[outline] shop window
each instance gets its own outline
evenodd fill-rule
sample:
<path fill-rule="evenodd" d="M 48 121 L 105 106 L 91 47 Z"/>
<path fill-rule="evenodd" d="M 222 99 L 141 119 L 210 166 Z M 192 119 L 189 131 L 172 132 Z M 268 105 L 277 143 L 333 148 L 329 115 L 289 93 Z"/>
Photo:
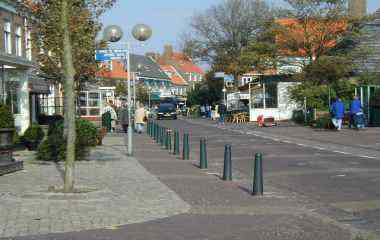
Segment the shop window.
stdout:
<path fill-rule="evenodd" d="M 100 115 L 100 92 L 82 92 L 81 94 L 83 99 L 81 100 L 80 100 L 83 105 L 82 107 L 81 105 L 81 115 L 86 116 L 96 116 Z"/>
<path fill-rule="evenodd" d="M 18 92 L 20 91 L 18 82 L 17 82 L 10 81 L 6 82 L 6 105 L 9 106 L 10 106 L 11 110 L 14 114 L 19 114 L 20 112 L 20 105 L 19 101 Z"/>
<path fill-rule="evenodd" d="M 63 114 L 63 98 L 61 97 L 56 97 L 52 94 L 48 94 L 50 95 L 39 95 L 39 114 L 48 115 L 48 116 L 55 115 L 59 115 Z"/>
<path fill-rule="evenodd" d="M 277 83 L 269 83 L 271 84 L 266 84 L 266 94 L 265 98 L 266 102 L 266 108 L 277 108 L 278 106 L 278 100 Z"/>
<path fill-rule="evenodd" d="M 277 108 L 278 106 L 278 98 L 277 83 L 268 83 L 270 84 L 265 84 L 265 108 Z M 264 108 L 264 97 L 263 90 L 259 89 L 252 92 L 253 97 L 252 95 L 253 107 L 256 108 Z"/>

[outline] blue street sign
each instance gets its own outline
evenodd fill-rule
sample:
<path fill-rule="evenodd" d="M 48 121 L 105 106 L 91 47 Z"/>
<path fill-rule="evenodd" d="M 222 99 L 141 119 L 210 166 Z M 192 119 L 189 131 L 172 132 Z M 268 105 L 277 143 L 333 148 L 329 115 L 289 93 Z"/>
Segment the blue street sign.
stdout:
<path fill-rule="evenodd" d="M 128 50 L 120 49 L 107 49 L 105 50 L 96 50 L 95 55 L 95 60 L 98 61 L 102 62 L 103 61 L 108 61 L 116 59 L 126 59 L 128 56 Z"/>

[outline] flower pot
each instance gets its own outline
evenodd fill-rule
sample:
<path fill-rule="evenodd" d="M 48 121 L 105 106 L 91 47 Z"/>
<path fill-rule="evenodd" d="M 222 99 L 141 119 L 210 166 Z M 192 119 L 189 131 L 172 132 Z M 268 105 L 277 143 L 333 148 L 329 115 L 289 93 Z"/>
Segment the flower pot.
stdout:
<path fill-rule="evenodd" d="M 13 140 L 14 130 L 13 128 L 0 128 L 0 149 L 5 149 L 7 150 L 11 148 L 13 144 Z"/>

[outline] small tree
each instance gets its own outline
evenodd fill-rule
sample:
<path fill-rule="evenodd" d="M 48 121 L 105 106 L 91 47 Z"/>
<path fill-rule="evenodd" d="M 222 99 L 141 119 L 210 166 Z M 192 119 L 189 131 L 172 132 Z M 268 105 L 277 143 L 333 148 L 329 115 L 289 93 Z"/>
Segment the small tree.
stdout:
<path fill-rule="evenodd" d="M 64 122 L 65 120 L 66 155 L 64 183 L 64 192 L 73 192 L 74 186 L 75 139 L 76 141 L 75 122 L 76 104 L 75 106 L 76 93 L 81 83 L 95 78 L 95 61 L 93 56 L 96 44 L 95 39 L 97 33 L 100 29 L 99 16 L 114 3 L 114 0 L 57 0 L 53 1 L 47 0 L 36 0 L 34 1 L 22 0 L 19 5 L 25 12 L 30 11 L 32 23 L 34 27 L 35 48 L 41 50 L 38 59 L 42 71 L 50 78 L 60 82 L 64 83 L 65 111 Z"/>

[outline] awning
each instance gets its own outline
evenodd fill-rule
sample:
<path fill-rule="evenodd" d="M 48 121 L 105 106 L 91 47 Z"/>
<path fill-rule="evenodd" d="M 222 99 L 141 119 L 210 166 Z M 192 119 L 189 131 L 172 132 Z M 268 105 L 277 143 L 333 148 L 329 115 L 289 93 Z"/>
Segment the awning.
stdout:
<path fill-rule="evenodd" d="M 45 79 L 37 77 L 38 76 L 31 76 L 29 79 L 29 91 L 30 93 L 39 94 L 50 94 L 50 91 L 49 84 Z"/>

